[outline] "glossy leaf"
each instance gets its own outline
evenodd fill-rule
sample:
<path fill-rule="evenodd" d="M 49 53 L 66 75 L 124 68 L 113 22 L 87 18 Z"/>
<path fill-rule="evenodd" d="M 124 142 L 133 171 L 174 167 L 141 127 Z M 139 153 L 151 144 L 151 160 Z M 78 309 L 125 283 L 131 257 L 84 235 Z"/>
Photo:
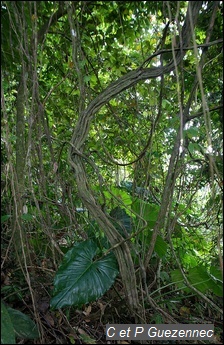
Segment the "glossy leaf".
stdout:
<path fill-rule="evenodd" d="M 87 241 L 80 243 L 67 252 L 60 267 L 55 276 L 53 296 L 51 300 L 51 308 L 56 309 L 71 305 L 80 306 L 86 303 L 97 300 L 100 297 L 111 287 L 118 273 L 118 267 L 116 259 L 113 253 L 111 253 L 105 257 L 98 259 L 96 257 L 98 246 L 91 240 L 87 240 Z"/>

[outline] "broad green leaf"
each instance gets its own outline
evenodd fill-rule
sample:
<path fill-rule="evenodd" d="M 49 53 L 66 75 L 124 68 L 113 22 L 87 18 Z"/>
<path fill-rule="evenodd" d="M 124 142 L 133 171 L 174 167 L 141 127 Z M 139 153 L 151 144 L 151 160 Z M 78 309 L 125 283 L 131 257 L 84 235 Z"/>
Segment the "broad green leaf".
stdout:
<path fill-rule="evenodd" d="M 175 283 L 176 286 L 180 289 L 186 292 L 190 292 L 191 290 L 187 287 L 186 286 L 184 282 L 184 280 L 181 272 L 180 269 L 176 269 L 172 271 L 171 272 L 171 279 L 173 283 Z"/>
<path fill-rule="evenodd" d="M 22 219 L 28 221 L 33 220 L 33 215 L 29 214 L 23 214 L 21 217 Z"/>
<path fill-rule="evenodd" d="M 222 273 L 220 267 L 215 266 L 211 266 L 210 270 L 210 274 L 213 276 L 218 280 L 222 282 Z"/>
<path fill-rule="evenodd" d="M 161 259 L 162 258 L 166 255 L 167 250 L 167 246 L 168 247 L 166 242 L 165 242 L 161 236 L 157 236 L 157 237 L 155 245 L 155 251 L 158 255 Z"/>
<path fill-rule="evenodd" d="M 61 266 L 57 272 L 54 281 L 54 287 L 53 296 L 51 300 L 51 308 L 56 309 L 72 305 L 79 306 L 96 300 L 100 297 L 111 287 L 118 273 L 118 265 L 115 257 L 112 253 L 100 259 L 95 258 L 98 249 L 96 244 L 91 240 L 87 240 L 75 246 L 66 253 Z"/>
<path fill-rule="evenodd" d="M 133 211 L 140 215 L 144 220 L 149 221 L 155 221 L 157 218 L 159 210 L 159 206 L 155 204 L 150 204 L 142 200 L 139 199 L 135 201 L 132 206 Z"/>
<path fill-rule="evenodd" d="M 160 258 L 162 258 L 166 255 L 168 246 L 167 244 L 162 237 L 158 235 L 156 240 L 154 250 Z M 149 246 L 152 238 L 153 230 L 151 230 L 151 225 L 150 227 L 148 226 L 143 232 L 139 234 L 139 238 L 141 242 L 148 246 Z M 149 221 L 148 223 L 150 223 Z M 155 225 L 155 222 L 154 223 Z"/>
<path fill-rule="evenodd" d="M 132 201 L 132 197 L 125 191 L 120 188 L 114 187 L 112 187 L 111 190 L 112 193 L 118 198 L 122 200 L 122 201 L 126 206 L 131 205 Z"/>
<path fill-rule="evenodd" d="M 208 282 L 207 283 L 210 290 L 216 295 L 222 297 L 223 295 L 223 286 L 222 275 L 220 267 L 217 267 L 213 266 L 210 268 L 210 272 L 209 276 L 210 278 Z"/>
<path fill-rule="evenodd" d="M 1 344 L 16 344 L 15 339 L 15 334 L 13 326 L 12 321 L 8 312 L 8 310 L 6 306 L 2 300 L 1 303 Z"/>
<path fill-rule="evenodd" d="M 156 240 L 155 247 L 154 249 L 156 253 L 157 253 L 160 258 L 162 258 L 166 255 L 167 249 L 167 244 L 163 239 L 162 237 L 158 235 Z M 147 238 L 150 244 L 150 242 L 152 237 L 153 231 L 149 230 L 147 230 Z"/>
<path fill-rule="evenodd" d="M 197 266 L 190 269 L 189 270 L 188 277 L 189 281 L 194 287 L 202 292 L 206 292 L 209 288 L 209 282 L 211 278 L 203 266 Z"/>
<path fill-rule="evenodd" d="M 1 223 L 3 223 L 8 220 L 11 216 L 9 215 L 4 215 L 2 216 L 1 217 Z"/>
<path fill-rule="evenodd" d="M 29 316 L 23 313 L 18 310 L 12 308 L 8 308 L 8 311 L 17 337 L 27 339 L 34 339 L 39 338 L 39 333 L 36 325 L 31 319 Z"/>
<path fill-rule="evenodd" d="M 91 220 L 93 221 L 89 221 L 89 223 L 86 229 L 86 231 L 88 235 L 88 239 L 92 239 L 96 244 L 98 248 L 99 249 L 103 251 L 104 250 L 106 250 L 110 248 L 110 245 L 108 240 L 104 233 L 99 227 L 99 226 L 95 220 Z"/>
<path fill-rule="evenodd" d="M 219 280 L 215 279 L 212 276 L 211 278 L 208 282 L 208 286 L 209 288 L 216 296 L 223 297 L 223 282 Z"/>
<path fill-rule="evenodd" d="M 110 216 L 118 221 L 114 223 L 114 225 L 119 232 L 120 232 L 123 237 L 128 236 L 132 231 L 133 224 L 132 223 L 132 218 L 127 214 L 125 210 L 119 207 L 115 207 L 110 213 Z"/>

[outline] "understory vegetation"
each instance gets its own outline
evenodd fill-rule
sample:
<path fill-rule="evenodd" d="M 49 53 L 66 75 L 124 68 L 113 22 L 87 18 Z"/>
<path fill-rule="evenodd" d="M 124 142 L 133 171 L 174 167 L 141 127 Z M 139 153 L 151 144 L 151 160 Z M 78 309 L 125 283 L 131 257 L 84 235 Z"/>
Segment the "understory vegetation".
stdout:
<path fill-rule="evenodd" d="M 214 324 L 214 340 L 199 340 L 195 343 L 222 343 L 223 301 L 223 211 L 222 207 L 223 179 L 223 13 L 222 2 L 216 1 L 25 1 L 1 1 L 2 38 L 1 167 L 1 344 L 106 344 L 105 324 Z M 154 339 L 147 343 L 162 343 Z M 186 340 L 179 343 L 193 343 Z"/>

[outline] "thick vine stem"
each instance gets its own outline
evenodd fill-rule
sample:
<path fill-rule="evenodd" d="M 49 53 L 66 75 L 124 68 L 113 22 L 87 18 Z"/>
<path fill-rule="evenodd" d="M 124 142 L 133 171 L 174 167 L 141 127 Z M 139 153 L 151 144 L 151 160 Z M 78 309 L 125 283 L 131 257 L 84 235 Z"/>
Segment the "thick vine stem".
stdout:
<path fill-rule="evenodd" d="M 93 100 L 85 110 L 80 113 L 71 141 L 71 148 L 69 154 L 69 163 L 74 168 L 79 194 L 82 201 L 97 222 L 104 231 L 111 245 L 113 246 L 121 241 L 121 245 L 115 248 L 114 251 L 117 258 L 128 302 L 136 318 L 136 322 L 142 322 L 141 315 L 141 310 L 139 302 L 134 266 L 131 255 L 128 243 L 124 241 L 122 237 L 117 231 L 99 205 L 89 187 L 83 161 L 84 159 L 82 154 L 84 149 L 84 144 L 89 133 L 90 125 L 94 115 L 107 103 L 123 91 L 135 85 L 139 82 L 145 80 L 159 77 L 174 70 L 176 66 L 180 63 L 183 58 L 186 51 L 181 48 L 185 48 L 189 45 L 191 38 L 191 24 L 195 26 L 199 11 L 202 5 L 202 1 L 194 1 L 189 3 L 185 22 L 182 31 L 182 39 L 183 45 L 176 54 L 175 59 L 165 66 L 146 68 L 142 66 L 135 70 L 129 72 L 111 84 Z"/>
<path fill-rule="evenodd" d="M 125 289 L 127 299 L 130 307 L 132 311 L 136 318 L 136 322 L 142 322 L 143 320 L 141 317 L 141 309 L 138 300 L 137 288 L 136 283 L 134 267 L 129 247 L 126 241 L 122 241 L 123 238 L 109 220 L 105 213 L 102 210 L 100 206 L 96 201 L 91 192 L 89 188 L 86 175 L 81 156 L 76 155 L 73 160 L 70 161 L 70 163 L 75 170 L 77 182 L 79 190 L 79 195 L 83 202 L 85 206 L 93 216 L 103 230 L 104 230 L 107 237 L 112 246 L 120 242 L 122 242 L 122 244 L 114 249 L 115 254 L 119 264 L 120 273 L 122 278 Z"/>

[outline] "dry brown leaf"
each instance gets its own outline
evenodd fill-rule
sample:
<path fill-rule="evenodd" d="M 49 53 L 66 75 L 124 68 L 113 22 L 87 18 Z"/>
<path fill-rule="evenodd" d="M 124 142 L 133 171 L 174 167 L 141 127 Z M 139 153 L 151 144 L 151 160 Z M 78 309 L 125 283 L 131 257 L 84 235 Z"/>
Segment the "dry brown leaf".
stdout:
<path fill-rule="evenodd" d="M 54 325 L 54 320 L 52 316 L 51 316 L 48 312 L 45 316 L 46 321 L 53 327 Z"/>
<path fill-rule="evenodd" d="M 85 307 L 85 310 L 83 312 L 84 315 L 86 316 L 90 315 L 92 308 L 90 304 L 86 309 Z"/>
<path fill-rule="evenodd" d="M 83 335 L 88 336 L 88 335 L 83 329 L 79 328 L 78 329 L 79 334 Z"/>
<path fill-rule="evenodd" d="M 98 302 L 98 304 L 100 308 L 101 312 L 101 316 L 104 315 L 104 310 L 105 312 L 106 305 L 102 304 L 104 303 Z"/>

